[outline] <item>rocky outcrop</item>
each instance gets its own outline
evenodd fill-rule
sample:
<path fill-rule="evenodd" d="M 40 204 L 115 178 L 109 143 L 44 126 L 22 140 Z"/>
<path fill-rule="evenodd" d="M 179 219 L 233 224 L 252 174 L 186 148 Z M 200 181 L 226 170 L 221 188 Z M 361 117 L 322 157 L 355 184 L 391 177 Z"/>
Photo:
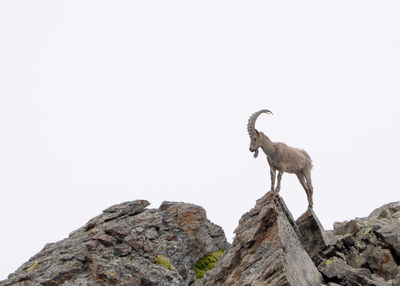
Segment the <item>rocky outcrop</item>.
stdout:
<path fill-rule="evenodd" d="M 210 252 L 229 248 L 223 230 L 219 227 L 207 220 L 205 210 L 199 206 L 183 203 L 164 202 L 159 209 L 147 209 L 149 202 L 142 200 L 138 200 L 113 206 L 103 211 L 103 213 L 89 221 L 86 225 L 70 234 L 68 238 L 58 242 L 49 244 L 41 251 L 22 266 L 5 281 L 0 282 L 1 286 L 41 285 L 46 286 L 61 285 L 68 286 L 79 285 L 86 286 L 109 285 L 190 285 L 195 279 L 194 267 L 197 261 Z"/>
<path fill-rule="evenodd" d="M 312 211 L 308 211 L 297 220 L 297 224 L 302 236 L 302 241 L 305 248 L 324 277 L 326 283 L 336 283 L 336 285 L 356 285 L 377 286 L 400 285 L 399 264 L 399 258 L 396 248 L 400 239 L 399 231 L 400 227 L 400 203 L 393 203 L 384 206 L 376 210 L 367 218 L 359 218 L 349 221 L 341 223 L 335 223 L 333 231 L 324 231 L 316 216 Z"/>
<path fill-rule="evenodd" d="M 337 240 L 333 234 L 324 230 L 319 220 L 313 211 L 309 209 L 302 215 L 297 219 L 296 223 L 298 228 L 301 235 L 301 241 L 306 250 L 315 263 L 319 263 L 319 255 L 320 251 L 324 249 L 330 245 L 336 244 Z"/>
<path fill-rule="evenodd" d="M 384 206 L 375 210 L 367 218 L 358 218 L 342 223 L 335 223 L 333 233 L 338 241 L 335 244 L 331 245 L 320 252 L 320 261 L 318 267 L 328 281 L 334 281 L 342 285 L 352 285 L 355 283 L 360 283 L 354 285 L 400 285 L 400 258 L 399 254 L 400 232 L 400 202 L 395 202 Z"/>
<path fill-rule="evenodd" d="M 218 285 L 265 285 L 276 286 L 280 285 L 307 286 L 319 286 L 323 282 L 322 277 L 300 242 L 294 221 L 282 200 L 272 192 L 268 192 L 265 196 L 258 200 L 255 207 L 241 218 L 238 228 L 235 230 L 236 236 L 231 247 L 217 263 L 215 268 L 207 273 L 199 285 L 211 286 Z"/>
<path fill-rule="evenodd" d="M 375 210 L 369 217 L 357 219 L 342 223 L 335 223 L 334 231 L 325 231 L 313 210 L 308 210 L 294 222 L 291 214 L 280 197 L 270 192 L 260 199 L 252 210 L 243 216 L 236 231 L 236 236 L 232 246 L 216 265 L 215 269 L 207 273 L 203 279 L 195 284 L 208 286 L 215 285 L 312 285 L 379 286 L 400 286 L 399 262 L 400 224 L 400 203 L 392 203 Z"/>
<path fill-rule="evenodd" d="M 51 286 L 55 285 L 72 286 L 124 285 L 205 286 L 256 286 L 260 285 L 278 286 L 282 285 L 299 286 L 400 286 L 400 202 L 388 204 L 375 210 L 369 216 L 335 224 L 333 231 L 325 231 L 314 212 L 309 209 L 295 221 L 282 198 L 270 191 L 256 202 L 255 207 L 241 217 L 232 246 L 227 243 L 223 230 L 208 220 L 204 209 L 193 204 L 170 202 L 165 202 L 157 209 L 148 209 L 148 201 L 138 200 L 112 206 L 61 241 L 49 244 L 40 252 L 23 265 L 5 281 L 0 282 L 0 286 Z"/>

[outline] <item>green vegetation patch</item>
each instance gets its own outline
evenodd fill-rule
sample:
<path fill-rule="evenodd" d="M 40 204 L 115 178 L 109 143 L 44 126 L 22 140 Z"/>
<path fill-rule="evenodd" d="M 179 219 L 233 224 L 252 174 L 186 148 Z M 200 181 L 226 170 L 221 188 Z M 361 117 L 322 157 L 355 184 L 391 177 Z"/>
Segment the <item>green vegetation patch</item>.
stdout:
<path fill-rule="evenodd" d="M 163 255 L 159 254 L 156 259 L 156 264 L 159 265 L 163 266 L 164 267 L 169 270 L 171 270 L 171 264 L 168 258 Z"/>
<path fill-rule="evenodd" d="M 27 269 L 26 271 L 29 272 L 33 270 L 38 267 L 39 264 L 38 261 L 35 261 L 32 266 Z"/>
<path fill-rule="evenodd" d="M 207 271 L 212 269 L 215 267 L 215 263 L 217 262 L 224 252 L 224 251 L 225 250 L 221 249 L 215 252 L 212 252 L 206 255 L 197 262 L 194 268 L 194 270 L 196 274 L 196 279 L 198 279 L 202 278 Z"/>

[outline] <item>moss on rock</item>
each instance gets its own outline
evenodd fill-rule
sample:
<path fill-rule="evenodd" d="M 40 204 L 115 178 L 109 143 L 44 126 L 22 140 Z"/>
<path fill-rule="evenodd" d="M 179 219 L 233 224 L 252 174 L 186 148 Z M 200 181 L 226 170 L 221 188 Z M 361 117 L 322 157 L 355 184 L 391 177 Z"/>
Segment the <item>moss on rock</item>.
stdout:
<path fill-rule="evenodd" d="M 212 252 L 206 255 L 197 262 L 194 268 L 194 270 L 196 274 L 196 279 L 198 279 L 202 278 L 207 271 L 212 269 L 215 267 L 215 263 L 217 262 L 224 252 L 224 251 L 225 250 L 221 249 L 215 252 Z"/>
<path fill-rule="evenodd" d="M 156 264 L 159 265 L 163 266 L 164 267 L 169 270 L 171 270 L 171 264 L 168 258 L 163 255 L 159 254 L 156 259 Z"/>

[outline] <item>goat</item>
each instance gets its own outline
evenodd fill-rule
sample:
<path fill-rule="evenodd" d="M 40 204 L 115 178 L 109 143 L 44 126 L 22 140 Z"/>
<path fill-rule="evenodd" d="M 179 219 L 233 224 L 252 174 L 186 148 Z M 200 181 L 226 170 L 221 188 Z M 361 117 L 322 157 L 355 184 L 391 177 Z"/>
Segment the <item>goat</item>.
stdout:
<path fill-rule="evenodd" d="M 254 158 L 257 158 L 258 154 L 258 149 L 261 147 L 267 157 L 268 162 L 270 166 L 271 184 L 271 190 L 279 194 L 282 176 L 284 172 L 296 174 L 300 182 L 306 193 L 310 210 L 313 206 L 313 201 L 312 197 L 313 193 L 313 188 L 311 178 L 312 161 L 307 152 L 301 149 L 290 147 L 284 143 L 278 142 L 273 142 L 263 133 L 256 130 L 255 125 L 257 119 L 260 114 L 264 113 L 273 115 L 271 111 L 264 109 L 253 114 L 249 119 L 247 127 L 251 141 L 249 150 L 254 153 Z M 276 190 L 274 189 L 275 185 L 276 171 L 278 171 Z"/>

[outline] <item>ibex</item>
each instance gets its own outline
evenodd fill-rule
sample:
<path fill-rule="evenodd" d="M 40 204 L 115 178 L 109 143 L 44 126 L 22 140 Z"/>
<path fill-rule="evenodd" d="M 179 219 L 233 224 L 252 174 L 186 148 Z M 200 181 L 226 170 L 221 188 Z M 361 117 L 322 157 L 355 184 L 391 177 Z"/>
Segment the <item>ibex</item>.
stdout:
<path fill-rule="evenodd" d="M 306 151 L 296 148 L 290 147 L 283 143 L 279 142 L 272 142 L 266 135 L 261 132 L 258 132 L 255 128 L 256 121 L 259 115 L 263 113 L 272 114 L 270 110 L 263 109 L 253 114 L 249 119 L 247 129 L 248 127 L 248 132 L 251 139 L 249 151 L 254 152 L 254 157 L 257 158 L 258 154 L 258 149 L 261 147 L 267 157 L 268 162 L 270 166 L 271 184 L 271 190 L 279 193 L 281 183 L 281 179 L 284 172 L 292 173 L 296 174 L 301 184 L 306 192 L 309 205 L 309 209 L 313 207 L 313 201 L 312 197 L 313 193 L 313 189 L 311 179 L 312 160 Z M 276 171 L 278 171 L 277 180 L 278 178 L 276 189 L 274 189 L 275 185 Z"/>

